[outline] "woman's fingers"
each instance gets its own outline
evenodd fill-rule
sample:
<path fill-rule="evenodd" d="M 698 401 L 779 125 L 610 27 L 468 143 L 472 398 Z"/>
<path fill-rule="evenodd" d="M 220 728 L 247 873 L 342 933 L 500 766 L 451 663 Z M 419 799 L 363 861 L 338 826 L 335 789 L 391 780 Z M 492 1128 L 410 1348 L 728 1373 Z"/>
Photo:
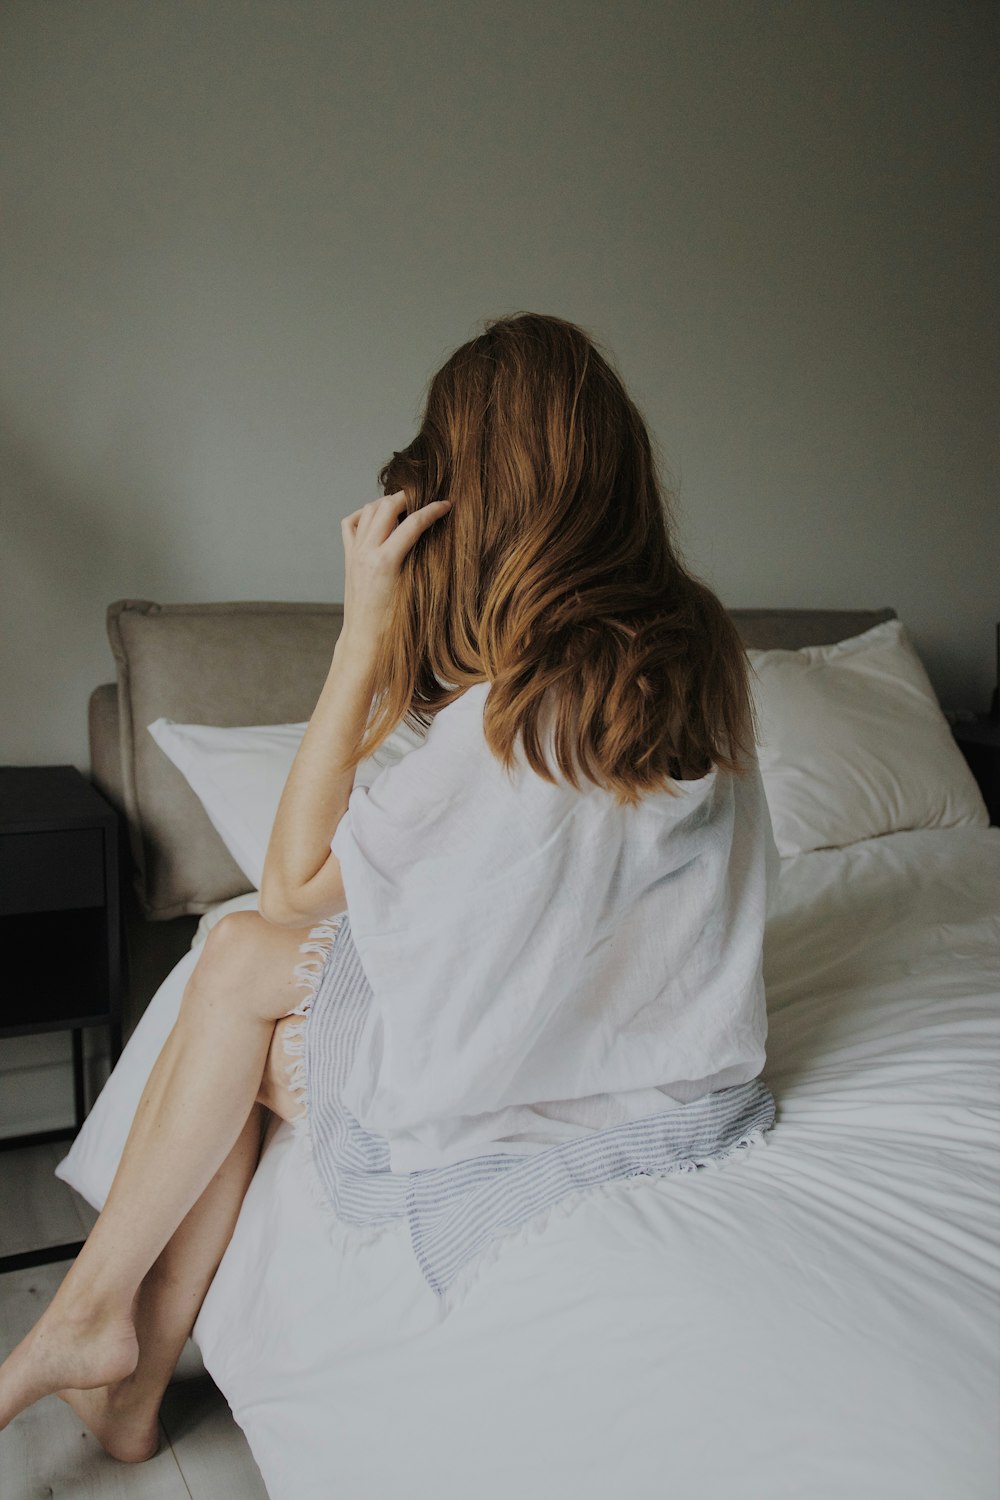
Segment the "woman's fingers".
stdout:
<path fill-rule="evenodd" d="M 357 536 L 366 536 L 374 519 L 379 518 L 377 541 L 383 542 L 391 531 L 394 519 L 406 505 L 406 492 L 402 490 L 388 496 L 384 496 L 369 502 L 348 516 L 342 524 L 347 527 Z"/>
<path fill-rule="evenodd" d="M 450 510 L 452 502 L 446 500 L 430 502 L 408 516 L 391 529 L 387 539 L 381 544 L 397 567 L 419 537 Z"/>
<path fill-rule="evenodd" d="M 363 508 L 359 514 L 358 535 L 364 534 L 366 542 L 382 547 L 390 538 L 395 539 L 414 517 L 423 516 L 428 509 L 433 510 L 434 506 L 424 506 L 400 523 L 399 518 L 406 509 L 409 500 L 404 489 L 390 495 L 381 497 Z M 442 513 L 440 503 L 434 502 L 438 507 L 438 513 Z M 420 529 L 413 533 L 413 538 L 420 533 Z"/>
<path fill-rule="evenodd" d="M 388 556 L 398 565 L 420 535 L 451 508 L 451 501 L 435 501 L 420 508 L 402 521 L 397 520 L 408 504 L 406 492 L 403 490 L 370 502 L 345 518 L 341 524 L 346 546 L 355 542 L 381 549 L 389 542 Z"/>

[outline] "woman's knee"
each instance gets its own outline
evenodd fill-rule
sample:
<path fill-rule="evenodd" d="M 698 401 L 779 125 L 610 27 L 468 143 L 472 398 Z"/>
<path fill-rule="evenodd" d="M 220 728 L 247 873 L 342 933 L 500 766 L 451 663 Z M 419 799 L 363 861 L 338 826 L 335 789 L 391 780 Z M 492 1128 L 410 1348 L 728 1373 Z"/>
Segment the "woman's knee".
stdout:
<path fill-rule="evenodd" d="M 198 961 L 197 970 L 203 978 L 215 974 L 231 976 L 252 972 L 258 967 L 260 955 L 265 945 L 267 922 L 256 912 L 249 909 L 227 913 L 208 930 Z"/>
<path fill-rule="evenodd" d="M 231 1000 L 244 1011 L 250 1011 L 260 1019 L 274 1021 L 294 1008 L 303 998 L 303 982 L 294 975 L 301 958 L 300 947 L 309 929 L 292 929 L 275 926 L 251 909 L 227 913 L 209 930 L 189 984 L 190 995 L 195 999 L 199 996 L 213 1001 Z"/>

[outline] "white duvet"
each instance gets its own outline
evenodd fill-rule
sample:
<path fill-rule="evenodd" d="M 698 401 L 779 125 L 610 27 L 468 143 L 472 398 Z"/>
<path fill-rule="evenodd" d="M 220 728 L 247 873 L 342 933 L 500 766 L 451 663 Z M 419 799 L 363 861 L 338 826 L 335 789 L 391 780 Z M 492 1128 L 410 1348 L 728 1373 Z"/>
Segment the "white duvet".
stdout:
<path fill-rule="evenodd" d="M 1000 1464 L 1000 828 L 963 827 L 898 833 L 784 859 L 764 949 L 770 1023 L 765 1078 L 776 1097 L 777 1120 L 766 1141 L 714 1170 L 628 1180 L 588 1191 L 497 1244 L 461 1303 L 444 1321 L 412 1258 L 402 1220 L 372 1244 L 344 1252 L 332 1245 L 303 1173 L 302 1141 L 283 1123 L 270 1140 L 193 1333 L 208 1369 L 230 1402 L 274 1500 L 666 1500 L 997 1500 Z M 58 1173 L 100 1207 L 147 1073 L 176 1013 L 194 952 L 167 977 Z"/>

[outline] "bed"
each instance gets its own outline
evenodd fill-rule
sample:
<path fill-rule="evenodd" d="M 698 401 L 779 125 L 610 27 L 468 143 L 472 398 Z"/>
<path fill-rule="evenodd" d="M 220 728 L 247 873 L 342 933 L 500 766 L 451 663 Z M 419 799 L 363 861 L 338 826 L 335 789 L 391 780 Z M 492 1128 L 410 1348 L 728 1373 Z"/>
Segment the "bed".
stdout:
<path fill-rule="evenodd" d="M 913 772 L 886 751 L 886 725 L 865 724 L 839 681 L 826 738 L 875 748 L 832 757 L 830 776 L 848 775 L 860 836 L 834 846 L 794 849 L 826 835 L 809 820 L 839 814 L 831 780 L 819 799 L 802 773 L 816 749 L 804 742 L 770 764 L 782 868 L 764 942 L 769 1024 L 767 1079 L 778 1117 L 765 1142 L 712 1170 L 622 1181 L 577 1195 L 493 1246 L 456 1310 L 443 1319 L 397 1224 L 365 1246 L 334 1245 L 308 1179 L 304 1138 L 283 1122 L 270 1135 L 231 1241 L 193 1331 L 202 1358 L 246 1435 L 272 1500 L 541 1499 L 743 1494 L 753 1500 L 993 1500 L 1000 1480 L 1000 1123 L 1000 834 L 935 724 L 934 758 Z M 135 690 L 137 651 L 118 656 L 117 724 L 106 700 L 94 757 L 144 852 L 136 887 L 146 921 L 191 922 L 195 942 L 162 978 L 59 1174 L 100 1207 L 149 1069 L 170 1028 L 207 927 L 228 910 L 256 903 L 239 872 L 154 848 L 157 809 L 129 757 L 136 728 L 156 715 L 237 726 L 307 719 L 318 684 L 295 703 L 225 698 L 250 611 L 263 632 L 264 606 L 182 606 L 181 633 L 217 626 L 214 650 L 192 667 L 189 639 L 173 669 L 155 657 L 173 696 Z M 764 722 L 767 735 L 803 733 L 786 669 L 814 693 L 819 661 L 845 672 L 839 644 L 887 627 L 895 611 L 733 611 L 746 643 L 787 673 Z M 320 607 L 308 624 L 320 663 L 340 622 L 335 607 Z M 878 831 L 874 776 L 888 774 L 892 820 L 921 824 Z M 128 601 L 142 631 L 160 607 Z M 211 694 L 216 671 L 215 718 L 198 718 Z M 899 702 L 912 707 L 916 668 Z M 922 686 L 921 725 L 934 719 Z M 202 699 L 178 678 L 193 672 Z"/>

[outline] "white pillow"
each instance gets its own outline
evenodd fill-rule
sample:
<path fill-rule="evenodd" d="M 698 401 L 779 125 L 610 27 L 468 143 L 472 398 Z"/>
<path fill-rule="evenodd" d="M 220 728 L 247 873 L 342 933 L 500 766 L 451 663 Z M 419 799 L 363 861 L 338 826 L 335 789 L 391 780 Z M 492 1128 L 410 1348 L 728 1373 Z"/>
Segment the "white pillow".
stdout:
<path fill-rule="evenodd" d="M 793 650 L 748 648 L 759 729 L 758 757 L 777 846 L 782 857 L 819 848 L 838 847 L 900 830 L 967 825 L 988 826 L 989 816 L 982 794 L 944 716 L 930 680 L 899 619 L 892 619 L 837 644 Z"/>
<path fill-rule="evenodd" d="M 188 781 L 237 865 L 258 891 L 267 847 L 281 794 L 308 724 L 304 723 L 227 728 L 196 724 L 183 724 L 161 717 L 146 727 L 159 746 Z M 353 786 L 369 786 L 384 767 L 393 763 L 425 739 L 423 733 L 410 728 L 404 721 L 399 724 L 373 755 L 358 763 Z"/>

